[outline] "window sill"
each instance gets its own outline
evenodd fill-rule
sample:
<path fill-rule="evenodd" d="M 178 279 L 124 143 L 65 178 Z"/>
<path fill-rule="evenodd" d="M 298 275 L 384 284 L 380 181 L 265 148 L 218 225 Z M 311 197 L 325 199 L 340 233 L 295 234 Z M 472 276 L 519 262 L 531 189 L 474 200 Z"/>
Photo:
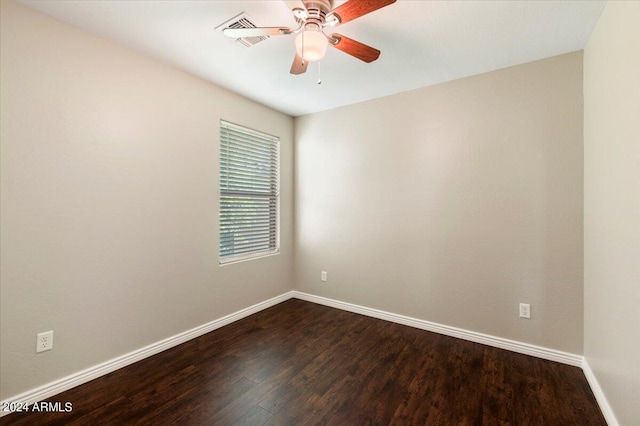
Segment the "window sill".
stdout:
<path fill-rule="evenodd" d="M 261 254 L 240 257 L 222 261 L 219 260 L 219 266 L 223 267 L 225 266 L 239 263 L 258 259 L 262 258 L 275 256 L 280 254 L 280 250 L 277 251 Z"/>

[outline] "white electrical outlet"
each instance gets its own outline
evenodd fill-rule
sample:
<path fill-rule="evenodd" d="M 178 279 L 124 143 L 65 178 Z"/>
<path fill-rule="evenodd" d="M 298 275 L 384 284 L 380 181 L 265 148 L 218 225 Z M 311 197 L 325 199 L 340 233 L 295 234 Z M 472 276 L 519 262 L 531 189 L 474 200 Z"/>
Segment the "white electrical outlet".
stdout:
<path fill-rule="evenodd" d="M 530 318 L 530 304 L 520 303 L 519 308 L 519 316 L 522 318 Z"/>
<path fill-rule="evenodd" d="M 327 280 L 327 273 L 326 271 L 322 271 L 321 274 L 321 281 L 326 282 Z"/>
<path fill-rule="evenodd" d="M 37 334 L 37 340 L 36 351 L 37 353 L 50 350 L 53 348 L 53 331 L 50 331 Z"/>

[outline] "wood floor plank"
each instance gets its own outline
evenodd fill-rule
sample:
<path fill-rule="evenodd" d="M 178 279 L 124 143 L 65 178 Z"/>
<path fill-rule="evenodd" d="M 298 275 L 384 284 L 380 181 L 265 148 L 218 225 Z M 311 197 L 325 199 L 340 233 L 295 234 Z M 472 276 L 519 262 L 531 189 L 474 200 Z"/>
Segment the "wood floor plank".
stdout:
<path fill-rule="evenodd" d="M 298 300 L 292 299 L 173 348 L 50 398 L 52 402 L 73 402 L 73 411 L 68 413 L 14 413 L 0 419 L 2 425 L 109 425 L 113 424 L 168 425 L 288 425 L 362 425 L 419 425 L 606 424 L 582 371 L 578 368 L 453 338 Z"/>

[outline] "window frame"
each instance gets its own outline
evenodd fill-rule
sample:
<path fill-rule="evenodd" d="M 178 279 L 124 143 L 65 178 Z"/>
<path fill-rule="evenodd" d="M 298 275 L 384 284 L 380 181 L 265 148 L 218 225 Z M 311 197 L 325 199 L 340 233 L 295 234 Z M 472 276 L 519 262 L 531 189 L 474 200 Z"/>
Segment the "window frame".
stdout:
<path fill-rule="evenodd" d="M 218 259 L 220 267 L 229 264 L 269 256 L 280 254 L 280 138 L 276 136 L 221 119 L 219 127 L 219 148 L 218 199 L 219 203 L 218 220 Z M 264 229 L 267 234 L 267 240 L 268 248 L 258 247 L 248 251 L 223 255 L 224 250 L 223 243 L 223 200 L 225 196 L 230 197 L 234 196 L 263 201 L 267 198 L 269 207 L 260 211 L 267 214 L 268 220 Z M 268 153 L 275 151 L 275 158 L 264 162 L 269 165 L 269 191 L 265 192 L 245 190 L 229 189 L 230 183 L 229 176 L 223 179 L 224 169 L 229 170 L 229 151 L 227 151 L 226 166 L 223 164 L 225 144 L 229 145 L 232 141 L 235 134 L 236 136 L 237 148 L 243 149 L 245 144 L 250 144 L 256 146 L 256 142 L 265 145 L 256 150 L 263 150 Z M 255 168 L 248 167 L 243 170 L 238 170 L 247 174 L 255 173 Z M 238 134 L 251 141 L 238 142 Z M 245 228 L 246 233 L 252 229 L 250 225 Z M 227 185 L 227 189 L 223 189 L 223 180 Z M 272 244 L 271 237 L 273 232 L 275 237 Z M 274 154 L 265 154 L 265 159 L 269 157 Z M 264 177 L 261 183 L 264 185 Z"/>

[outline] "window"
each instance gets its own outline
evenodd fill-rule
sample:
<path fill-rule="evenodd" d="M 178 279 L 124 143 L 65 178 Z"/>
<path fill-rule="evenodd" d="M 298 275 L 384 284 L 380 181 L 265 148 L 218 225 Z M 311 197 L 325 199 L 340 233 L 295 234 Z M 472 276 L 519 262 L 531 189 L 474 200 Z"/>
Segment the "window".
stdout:
<path fill-rule="evenodd" d="M 226 122 L 220 121 L 220 214 L 219 218 L 220 260 L 221 264 L 279 252 L 279 138 Z"/>

